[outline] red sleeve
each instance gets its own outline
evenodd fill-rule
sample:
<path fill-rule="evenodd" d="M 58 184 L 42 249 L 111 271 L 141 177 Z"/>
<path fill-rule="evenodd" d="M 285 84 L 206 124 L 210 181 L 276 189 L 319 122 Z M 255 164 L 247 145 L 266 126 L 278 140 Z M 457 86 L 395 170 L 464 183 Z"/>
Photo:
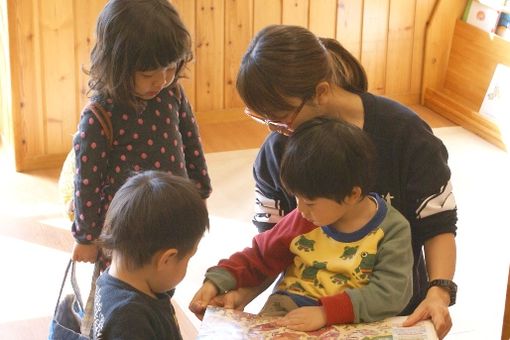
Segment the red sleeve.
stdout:
<path fill-rule="evenodd" d="M 350 298 L 347 293 L 344 292 L 339 294 L 331 296 L 326 296 L 321 298 L 320 300 L 325 311 L 327 321 L 327 325 L 340 324 L 346 324 L 354 322 L 354 312 L 352 303 Z"/>
<path fill-rule="evenodd" d="M 303 218 L 296 208 L 271 229 L 254 237 L 252 242 L 252 246 L 234 254 L 228 259 L 221 260 L 218 265 L 227 270 L 236 278 L 237 284 L 236 288 L 243 287 L 250 287 L 260 285 L 267 277 L 273 277 L 287 268 L 292 262 L 294 258 L 294 254 L 290 252 L 289 247 L 290 243 L 296 236 L 300 235 L 316 228 L 312 223 Z"/>

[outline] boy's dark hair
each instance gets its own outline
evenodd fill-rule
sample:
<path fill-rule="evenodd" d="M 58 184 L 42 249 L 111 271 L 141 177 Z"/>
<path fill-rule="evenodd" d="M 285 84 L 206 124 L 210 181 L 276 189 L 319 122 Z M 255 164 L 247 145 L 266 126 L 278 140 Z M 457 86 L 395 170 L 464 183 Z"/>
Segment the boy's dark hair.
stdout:
<path fill-rule="evenodd" d="M 365 72 L 358 60 L 336 40 L 327 38 L 319 38 L 304 27 L 288 25 L 270 25 L 258 32 L 251 42 L 243 57 L 237 77 L 236 86 L 241 97 L 248 108 L 271 119 L 280 119 L 285 118 L 274 114 L 279 112 L 295 110 L 297 108 L 287 102 L 286 97 L 296 97 L 306 100 L 311 99 L 315 94 L 316 86 L 322 81 L 329 81 L 350 92 L 366 92 L 368 83 Z"/>
<path fill-rule="evenodd" d="M 339 119 L 324 116 L 312 119 L 301 124 L 289 138 L 283 157 L 280 170 L 280 176 L 286 190 L 294 195 L 298 194 L 310 199 L 321 198 L 326 198 L 341 202 L 350 194 L 355 186 L 361 187 L 363 197 L 370 191 L 375 180 L 374 172 L 375 152 L 373 144 L 367 135 L 357 127 Z"/>
<path fill-rule="evenodd" d="M 136 71 L 144 71 L 151 70 L 166 66 L 173 62 L 177 62 L 176 80 L 180 77 L 185 64 L 192 60 L 191 41 L 190 34 L 181 20 L 177 11 L 167 0 L 110 0 L 106 5 L 98 17 L 96 31 L 96 42 L 91 53 L 90 79 L 89 86 L 94 95 L 101 95 L 111 97 L 114 102 L 138 110 L 143 106 L 134 94 L 134 75 Z"/>
<path fill-rule="evenodd" d="M 147 264 L 157 251 L 173 248 L 179 250 L 177 255 L 180 259 L 190 252 L 209 226 L 208 214 L 206 206 L 194 184 L 190 180 L 158 171 L 147 171 L 129 178 L 126 182 L 116 193 L 107 212 L 104 226 L 98 244 L 108 250 L 114 250 L 120 254 L 123 262 L 128 268 L 135 269 Z"/>

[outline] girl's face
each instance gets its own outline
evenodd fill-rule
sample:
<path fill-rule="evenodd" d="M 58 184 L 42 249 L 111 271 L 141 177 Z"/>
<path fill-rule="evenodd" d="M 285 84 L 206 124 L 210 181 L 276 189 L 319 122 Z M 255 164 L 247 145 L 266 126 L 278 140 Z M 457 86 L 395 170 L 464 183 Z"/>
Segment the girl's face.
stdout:
<path fill-rule="evenodd" d="M 140 98 L 145 100 L 149 100 L 155 97 L 161 90 L 169 85 L 174 81 L 176 74 L 177 69 L 177 65 L 175 62 L 163 67 L 154 70 L 142 71 L 136 71 L 134 77 L 134 87 L 135 95 Z"/>

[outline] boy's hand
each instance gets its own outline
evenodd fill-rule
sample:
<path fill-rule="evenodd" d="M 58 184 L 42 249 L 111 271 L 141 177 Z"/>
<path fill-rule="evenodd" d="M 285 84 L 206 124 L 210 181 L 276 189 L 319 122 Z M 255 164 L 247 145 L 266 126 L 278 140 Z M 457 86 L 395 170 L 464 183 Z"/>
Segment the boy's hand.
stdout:
<path fill-rule="evenodd" d="M 72 253 L 71 257 L 73 261 L 95 263 L 98 257 L 99 248 L 94 244 L 80 244 L 75 242 Z"/>
<path fill-rule="evenodd" d="M 197 292 L 194 296 L 192 300 L 189 305 L 189 309 L 196 315 L 198 319 L 202 320 L 204 314 L 207 307 L 210 303 L 213 298 L 218 295 L 218 290 L 212 282 L 207 280 Z"/>
<path fill-rule="evenodd" d="M 284 326 L 294 330 L 301 331 L 313 331 L 321 328 L 325 326 L 327 322 L 326 316 L 324 310 L 322 306 L 311 306 L 309 307 L 301 307 L 291 311 L 285 316 L 280 319 L 276 322 L 279 326 Z"/>

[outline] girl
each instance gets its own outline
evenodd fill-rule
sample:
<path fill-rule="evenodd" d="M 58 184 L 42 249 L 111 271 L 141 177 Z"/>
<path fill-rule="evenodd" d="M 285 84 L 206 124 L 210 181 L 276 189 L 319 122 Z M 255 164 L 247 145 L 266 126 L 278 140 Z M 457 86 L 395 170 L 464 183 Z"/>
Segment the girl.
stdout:
<path fill-rule="evenodd" d="M 192 179 L 198 188 L 203 199 L 207 198 L 211 191 L 210 181 L 195 119 L 189 103 L 178 81 L 185 66 L 192 58 L 190 36 L 174 7 L 165 0 L 110 0 L 99 15 L 96 30 L 97 40 L 92 52 L 89 84 L 92 95 L 91 104 L 104 110 L 111 123 L 111 138 L 88 105 L 81 115 L 78 132 L 73 140 L 76 157 L 76 173 L 74 181 L 74 208 L 75 216 L 72 228 L 75 244 L 72 256 L 73 261 L 95 262 L 99 249 L 93 242 L 101 234 L 105 213 L 114 195 L 127 178 L 134 173 L 146 170 L 159 170 Z"/>
<path fill-rule="evenodd" d="M 254 165 L 257 200 L 254 222 L 260 231 L 271 228 L 277 221 L 296 207 L 295 198 L 284 190 L 280 180 L 279 169 L 283 148 L 290 133 L 302 123 L 320 115 L 333 115 L 362 128 L 370 137 L 377 147 L 377 177 L 375 190 L 410 221 L 412 232 L 414 259 L 414 293 L 409 305 L 403 310 L 401 314 L 413 313 L 405 324 L 411 324 L 421 319 L 431 318 L 440 337 L 444 337 L 451 327 L 448 305 L 454 303 L 456 286 L 451 280 L 455 271 L 456 254 L 455 235 L 457 218 L 455 202 L 450 181 L 447 150 L 441 141 L 433 135 L 431 128 L 412 111 L 396 102 L 367 92 L 367 80 L 363 68 L 357 60 L 335 40 L 319 38 L 305 28 L 295 26 L 277 25 L 267 27 L 256 35 L 243 58 L 237 80 L 237 88 L 247 107 L 245 113 L 268 126 L 274 132 L 270 134 L 262 146 Z M 378 289 L 376 281 L 372 280 L 364 291 L 367 297 Z"/>

